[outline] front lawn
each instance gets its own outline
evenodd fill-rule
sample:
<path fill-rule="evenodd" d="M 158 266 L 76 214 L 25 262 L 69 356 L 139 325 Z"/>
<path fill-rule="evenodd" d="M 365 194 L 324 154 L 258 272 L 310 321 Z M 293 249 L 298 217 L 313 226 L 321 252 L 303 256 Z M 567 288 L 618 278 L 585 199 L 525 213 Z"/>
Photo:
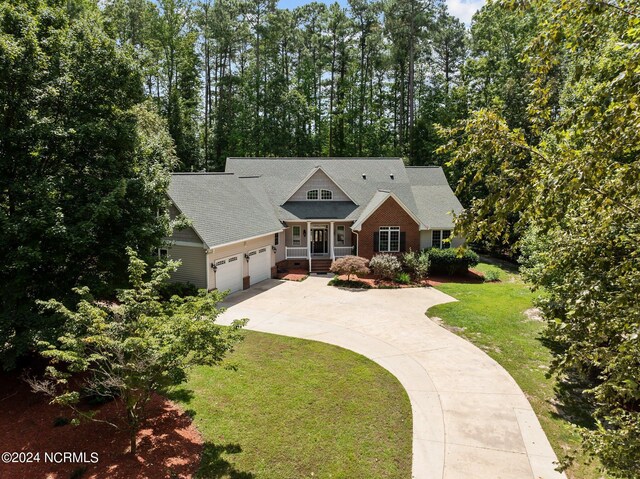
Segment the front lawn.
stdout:
<path fill-rule="evenodd" d="M 237 365 L 237 370 L 203 367 L 195 370 L 187 384 L 172 394 L 193 417 L 206 442 L 200 476 L 204 478 L 271 478 L 275 479 L 324 478 L 410 478 L 412 459 L 412 420 L 410 403 L 407 394 L 395 377 L 373 362 L 353 352 L 327 344 L 250 331 L 246 331 L 246 339 L 229 359 Z"/>
<path fill-rule="evenodd" d="M 446 326 L 469 340 L 484 350 L 510 373 L 528 397 L 551 443 L 559 457 L 581 445 L 581 438 L 567 418 L 573 417 L 570 411 L 559 410 L 556 406 L 554 391 L 555 381 L 546 377 L 552 353 L 541 342 L 540 335 L 544 325 L 532 310 L 534 295 L 516 273 L 495 265 L 480 263 L 476 269 L 484 274 L 495 270 L 502 281 L 487 283 L 466 283 L 454 282 L 439 284 L 437 288 L 460 301 L 436 306 L 427 311 L 428 316 L 441 318 Z M 586 457 L 578 455 L 576 463 L 566 472 L 570 479 L 594 479 L 602 477 L 595 465 L 584 465 Z"/>

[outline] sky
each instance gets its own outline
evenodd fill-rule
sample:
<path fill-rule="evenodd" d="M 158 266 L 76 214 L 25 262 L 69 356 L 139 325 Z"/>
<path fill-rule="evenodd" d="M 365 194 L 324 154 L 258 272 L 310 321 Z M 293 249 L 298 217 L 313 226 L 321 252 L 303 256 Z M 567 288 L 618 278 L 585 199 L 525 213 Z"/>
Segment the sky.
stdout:
<path fill-rule="evenodd" d="M 485 0 L 446 0 L 450 14 L 457 17 L 467 25 L 469 25 L 473 15 L 485 2 Z M 313 0 L 279 0 L 278 4 L 280 8 L 287 8 L 291 9 L 304 4 L 309 3 Z M 337 0 L 341 5 L 346 7 L 348 4 L 347 0 Z M 328 4 L 332 3 L 336 0 L 317 0 Z"/>

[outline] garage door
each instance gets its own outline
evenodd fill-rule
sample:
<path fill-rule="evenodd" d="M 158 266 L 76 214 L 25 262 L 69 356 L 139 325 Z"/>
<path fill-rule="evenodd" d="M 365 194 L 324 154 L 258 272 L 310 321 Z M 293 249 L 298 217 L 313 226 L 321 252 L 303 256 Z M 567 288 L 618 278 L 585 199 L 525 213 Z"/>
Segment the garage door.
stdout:
<path fill-rule="evenodd" d="M 252 251 L 248 253 L 250 258 L 249 263 L 250 284 L 252 285 L 270 278 L 271 274 L 271 259 L 270 254 L 271 248 L 268 246 Z"/>
<path fill-rule="evenodd" d="M 217 268 L 215 272 L 216 288 L 220 291 L 230 290 L 232 292 L 242 290 L 243 285 L 242 266 L 242 255 L 236 255 L 224 259 L 216 260 L 215 264 Z"/>

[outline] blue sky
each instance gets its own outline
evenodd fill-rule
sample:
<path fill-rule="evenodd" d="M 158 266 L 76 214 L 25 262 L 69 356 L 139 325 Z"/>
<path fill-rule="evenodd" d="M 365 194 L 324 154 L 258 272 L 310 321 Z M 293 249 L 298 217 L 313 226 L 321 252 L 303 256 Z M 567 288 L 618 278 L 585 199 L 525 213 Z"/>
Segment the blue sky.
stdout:
<path fill-rule="evenodd" d="M 466 24 L 469 25 L 473 14 L 485 3 L 485 0 L 445 0 L 448 6 L 449 12 L 460 19 Z M 294 8 L 297 6 L 308 3 L 312 0 L 279 0 L 278 4 L 280 8 Z M 347 6 L 348 4 L 347 0 L 337 0 L 340 5 Z M 317 0 L 328 4 L 332 3 L 336 0 Z"/>

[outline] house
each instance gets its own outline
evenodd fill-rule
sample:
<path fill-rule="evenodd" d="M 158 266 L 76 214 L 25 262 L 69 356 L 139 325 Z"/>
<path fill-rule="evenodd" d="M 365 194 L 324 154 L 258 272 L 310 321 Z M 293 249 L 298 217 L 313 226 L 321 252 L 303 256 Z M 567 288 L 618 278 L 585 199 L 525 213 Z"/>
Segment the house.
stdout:
<path fill-rule="evenodd" d="M 168 194 L 172 202 L 170 214 L 174 217 L 180 213 L 191 220 L 191 227 L 174 232 L 159 253 L 183 261 L 173 277 L 173 281 L 190 282 L 201 288 L 237 291 L 274 276 L 277 270 L 293 268 L 317 272 L 327 271 L 335 258 L 354 254 L 368 258 L 380 253 L 399 253 L 410 250 L 417 251 L 428 247 L 445 248 L 462 244 L 462 238 L 452 238 L 453 214 L 463 210 L 440 167 L 406 167 L 401 158 L 227 158 L 225 173 L 173 173 Z"/>

